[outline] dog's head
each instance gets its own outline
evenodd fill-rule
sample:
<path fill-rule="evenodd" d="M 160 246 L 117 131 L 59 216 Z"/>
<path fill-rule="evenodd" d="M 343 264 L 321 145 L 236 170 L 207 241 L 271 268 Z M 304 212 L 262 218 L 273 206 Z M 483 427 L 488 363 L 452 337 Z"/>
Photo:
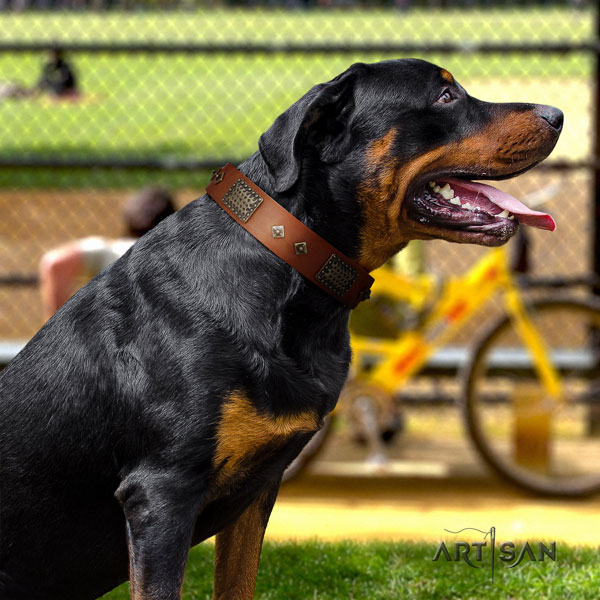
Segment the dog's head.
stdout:
<path fill-rule="evenodd" d="M 260 152 L 267 165 L 276 191 L 283 194 L 307 178 L 321 180 L 334 197 L 339 189 L 340 196 L 332 201 L 347 202 L 349 189 L 360 215 L 356 257 L 369 269 L 379 266 L 412 239 L 442 239 L 493 246 L 503 244 L 517 231 L 519 222 L 552 230 L 555 224 L 548 215 L 531 211 L 515 199 L 487 185 L 472 183 L 471 179 L 505 179 L 519 174 L 539 163 L 551 152 L 560 134 L 563 118 L 561 111 L 549 106 L 516 103 L 502 104 L 483 102 L 469 96 L 446 70 L 421 60 L 409 59 L 354 65 L 330 82 L 316 86 L 278 118 L 259 141 Z"/>

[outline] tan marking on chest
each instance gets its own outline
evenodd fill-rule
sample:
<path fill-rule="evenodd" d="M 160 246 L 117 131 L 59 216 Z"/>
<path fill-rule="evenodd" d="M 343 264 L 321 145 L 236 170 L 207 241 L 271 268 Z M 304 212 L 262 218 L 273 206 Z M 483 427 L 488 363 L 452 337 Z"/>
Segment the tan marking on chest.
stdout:
<path fill-rule="evenodd" d="M 232 477 L 245 459 L 254 454 L 261 448 L 274 441 L 278 440 L 282 441 L 297 433 L 318 431 L 320 424 L 317 415 L 311 412 L 282 416 L 275 416 L 259 412 L 251 401 L 242 392 L 233 392 L 224 403 L 219 424 L 217 428 L 217 444 L 214 461 L 214 465 L 219 469 L 217 480 L 220 484 Z"/>

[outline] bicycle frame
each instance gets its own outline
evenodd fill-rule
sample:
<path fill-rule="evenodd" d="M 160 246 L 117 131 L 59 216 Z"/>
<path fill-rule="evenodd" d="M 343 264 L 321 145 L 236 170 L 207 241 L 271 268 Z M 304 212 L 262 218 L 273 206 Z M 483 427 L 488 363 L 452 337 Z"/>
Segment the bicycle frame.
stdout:
<path fill-rule="evenodd" d="M 397 339 L 383 340 L 353 335 L 352 340 L 356 378 L 361 381 L 375 385 L 390 394 L 394 393 L 419 371 L 435 351 L 441 347 L 499 292 L 503 292 L 505 308 L 512 318 L 525 346 L 529 349 L 535 369 L 547 393 L 554 399 L 560 398 L 561 392 L 560 376 L 553 366 L 544 343 L 527 314 L 521 294 L 510 271 L 507 250 L 501 248 L 491 250 L 463 276 L 450 279 L 444 286 L 439 296 L 432 305 L 426 318 L 417 329 L 402 332 Z M 382 294 L 399 301 L 407 302 L 418 308 L 422 308 L 433 293 L 435 284 L 431 278 L 426 276 L 414 279 L 394 274 L 389 268 L 383 267 L 374 273 L 373 295 Z M 360 368 L 364 356 L 375 356 L 380 360 L 368 373 Z"/>

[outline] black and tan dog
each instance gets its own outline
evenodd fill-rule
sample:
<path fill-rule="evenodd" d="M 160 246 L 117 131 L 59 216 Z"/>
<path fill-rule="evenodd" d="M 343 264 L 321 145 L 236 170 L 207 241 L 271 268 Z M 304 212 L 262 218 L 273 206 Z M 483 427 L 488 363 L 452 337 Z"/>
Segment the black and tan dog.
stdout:
<path fill-rule="evenodd" d="M 275 256 L 205 195 L 156 227 L 62 307 L 3 372 L 0 381 L 0 600 L 93 599 L 129 578 L 134 600 L 170 600 L 179 598 L 189 546 L 216 534 L 215 598 L 232 600 L 252 598 L 263 535 L 284 470 L 319 427 L 322 419 L 334 407 L 349 365 L 348 309 Z M 470 97 L 447 71 L 420 60 L 397 60 L 368 65 L 358 63 L 330 82 L 315 87 L 277 119 L 259 141 L 259 150 L 239 167 L 245 175 L 326 240 L 372 271 L 414 238 L 497 245 L 508 241 L 520 221 L 547 228 L 549 217 L 535 213 L 501 193 L 493 203 L 494 189 L 467 180 L 513 177 L 543 160 L 555 146 L 562 124 L 562 112 L 551 107 L 527 104 L 488 104 Z"/>

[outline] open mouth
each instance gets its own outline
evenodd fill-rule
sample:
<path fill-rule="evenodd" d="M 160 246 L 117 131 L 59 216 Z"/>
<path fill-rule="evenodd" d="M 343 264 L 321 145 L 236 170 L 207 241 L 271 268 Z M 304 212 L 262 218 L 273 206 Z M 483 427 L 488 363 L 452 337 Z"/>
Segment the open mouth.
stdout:
<path fill-rule="evenodd" d="M 473 242 L 488 245 L 498 245 L 503 243 L 516 233 L 519 223 L 554 232 L 556 225 L 551 216 L 545 213 L 532 210 L 515 198 L 489 185 L 464 179 L 438 177 L 430 181 L 410 196 L 411 200 L 408 204 L 408 215 L 426 229 L 431 229 L 435 237 L 441 237 L 457 241 Z"/>

